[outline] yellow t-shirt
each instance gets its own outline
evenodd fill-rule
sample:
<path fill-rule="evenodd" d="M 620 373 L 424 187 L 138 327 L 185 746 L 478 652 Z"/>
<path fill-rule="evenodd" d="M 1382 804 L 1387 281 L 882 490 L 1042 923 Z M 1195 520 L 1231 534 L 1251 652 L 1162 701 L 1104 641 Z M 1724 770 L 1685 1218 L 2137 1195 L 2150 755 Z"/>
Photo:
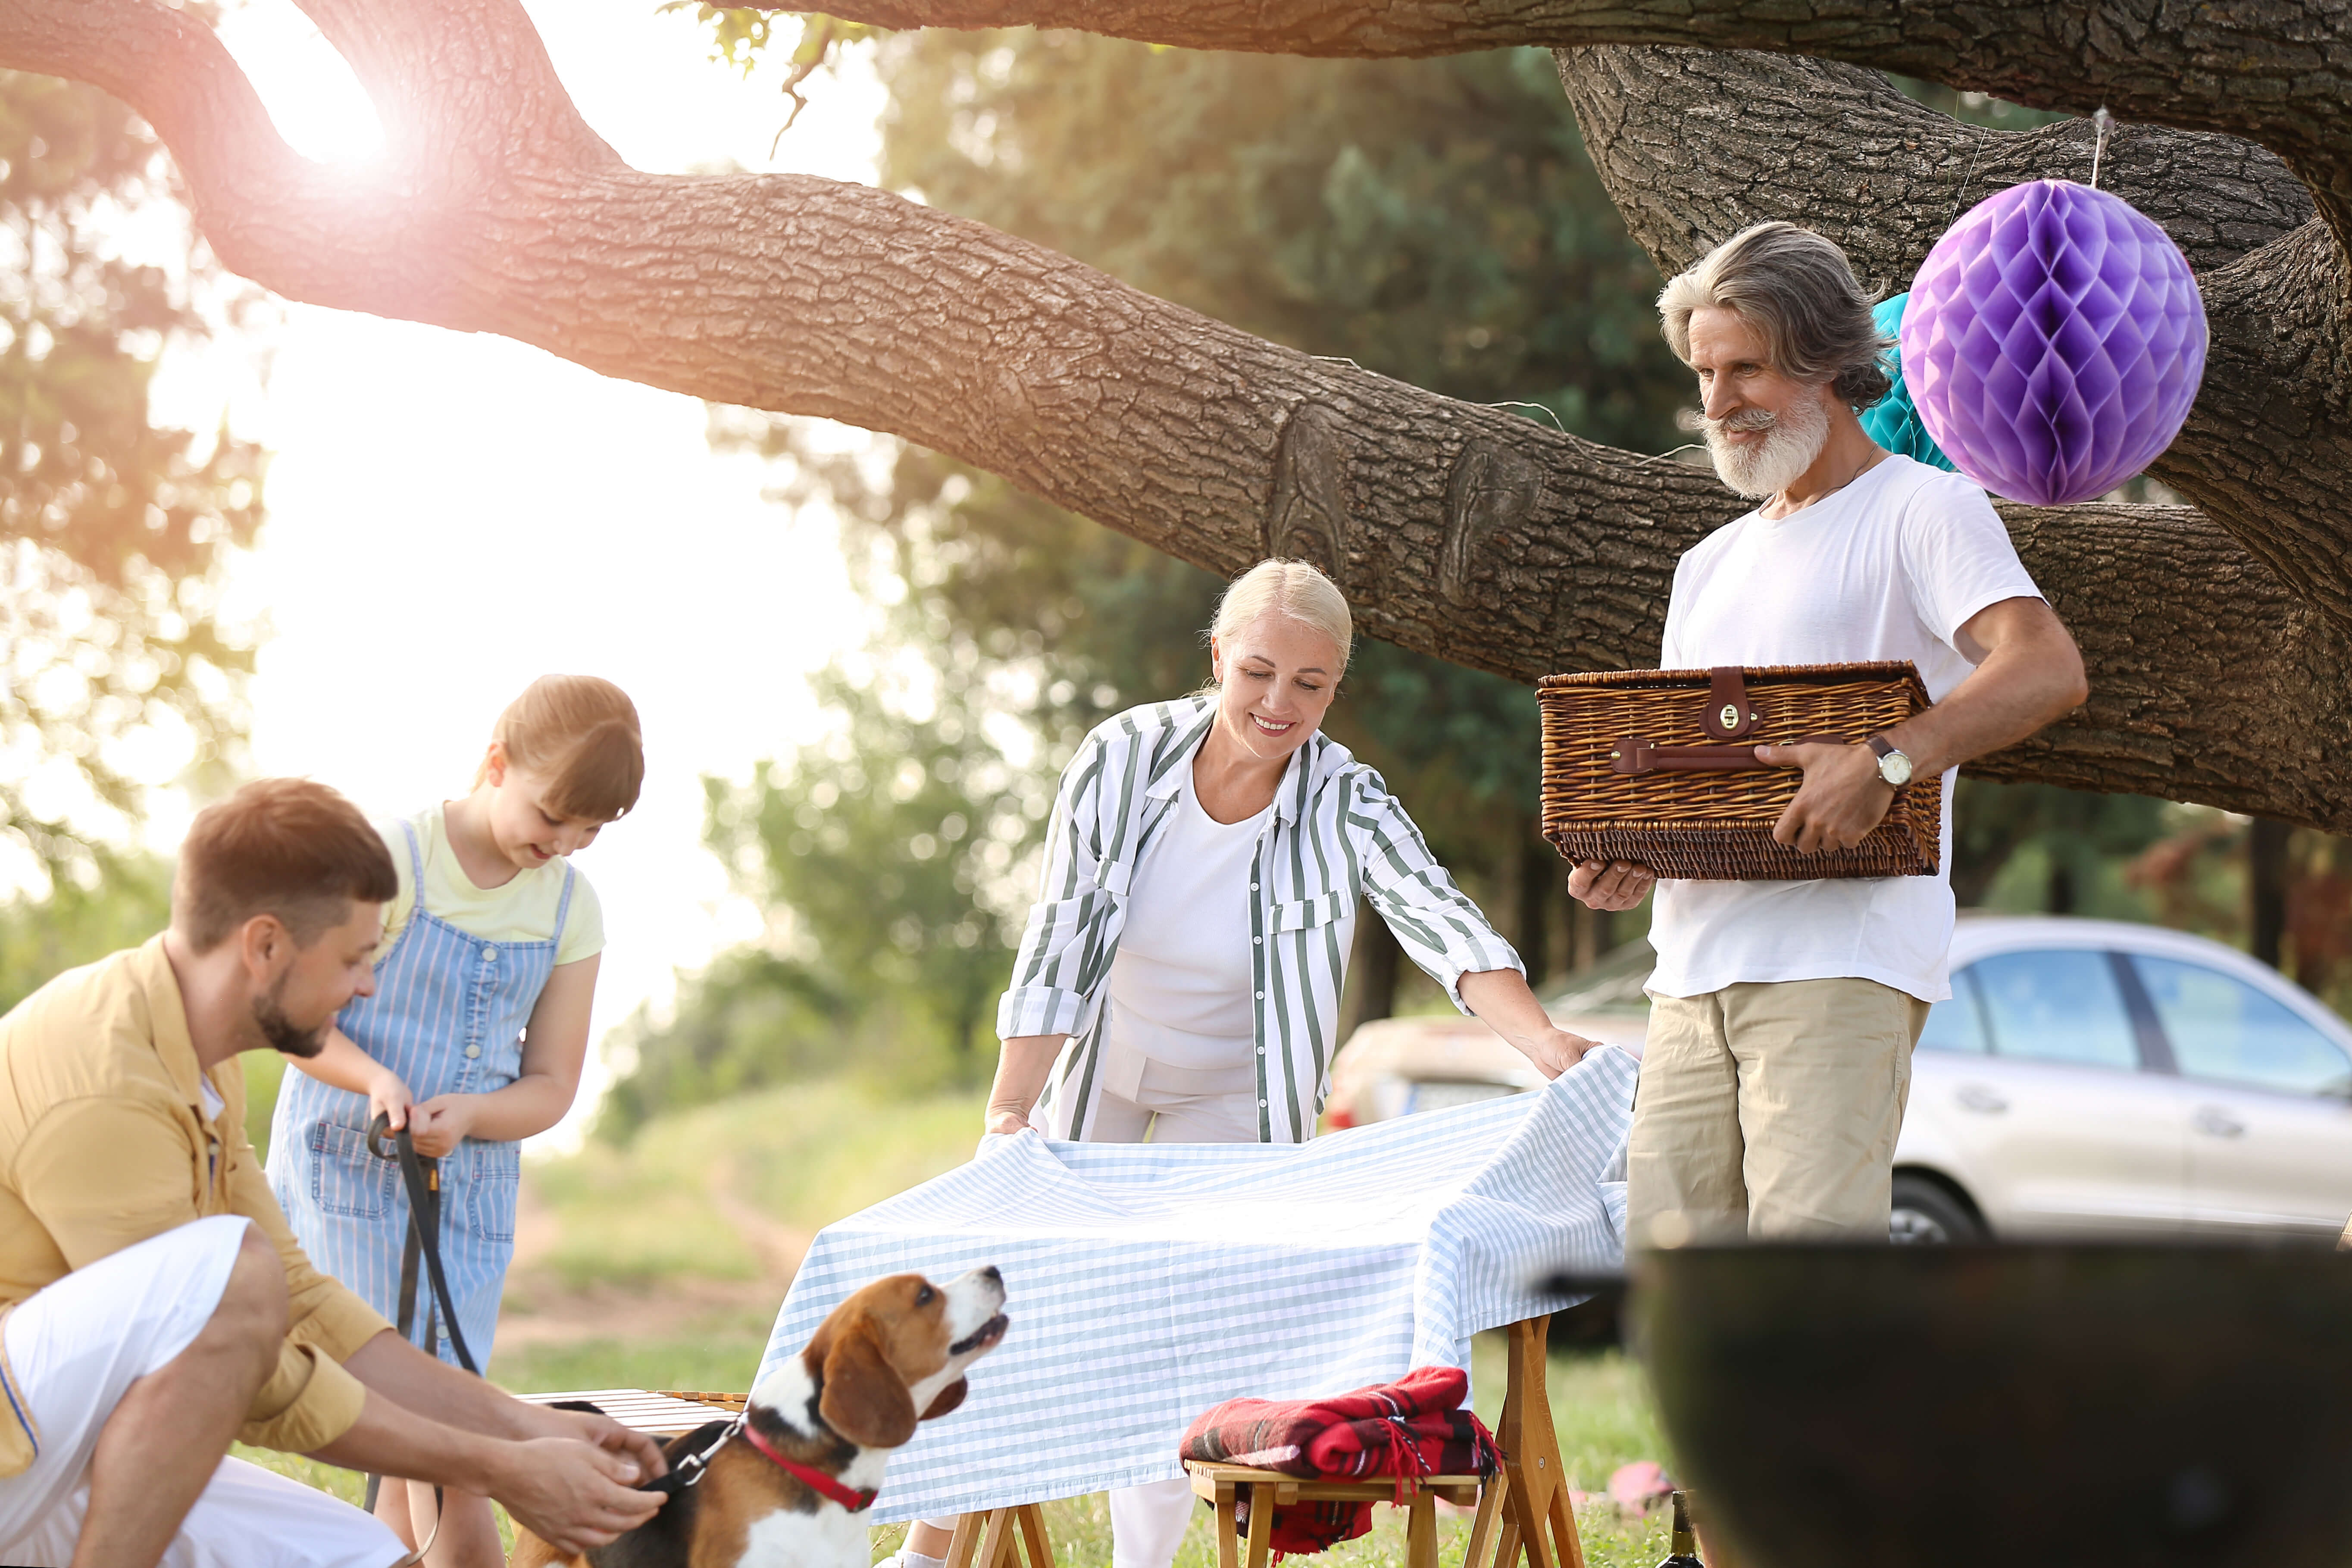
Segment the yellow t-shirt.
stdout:
<path fill-rule="evenodd" d="M 478 939 L 499 942 L 545 941 L 552 935 L 567 868 L 560 860 L 519 872 L 504 885 L 488 890 L 477 887 L 465 873 L 447 838 L 444 806 L 437 803 L 406 820 L 415 830 L 424 866 L 425 906 L 436 917 Z M 574 874 L 571 902 L 554 959 L 559 966 L 601 952 L 605 942 L 599 901 L 585 875 Z M 375 956 L 380 963 L 404 929 L 416 900 L 407 836 L 397 820 L 378 826 L 398 868 L 398 894 L 385 910 L 384 939 Z"/>

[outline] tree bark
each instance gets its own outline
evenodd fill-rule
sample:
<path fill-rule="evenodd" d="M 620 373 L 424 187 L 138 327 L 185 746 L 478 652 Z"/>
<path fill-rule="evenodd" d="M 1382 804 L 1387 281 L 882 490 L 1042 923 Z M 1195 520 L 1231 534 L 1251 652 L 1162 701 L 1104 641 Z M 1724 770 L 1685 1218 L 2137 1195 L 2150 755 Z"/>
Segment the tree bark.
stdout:
<path fill-rule="evenodd" d="M 1637 240 L 1670 275 L 1739 228 L 1770 217 L 1800 222 L 1841 244 L 1868 288 L 1900 292 L 1954 216 L 1993 192 L 2034 177 L 2089 178 L 2094 137 L 2088 123 L 2069 122 L 2020 133 L 1966 127 L 1905 97 L 1875 72 L 1771 55 L 1657 48 L 1589 48 L 1560 52 L 1561 78 L 1596 167 Z M 2352 497 L 2340 479 L 2352 467 L 2352 437 L 2344 420 L 2343 268 L 2334 242 L 2313 218 L 2309 194 L 2278 159 L 2245 141 L 2152 127 L 2123 126 L 2108 142 L 2101 181 L 2166 228 L 2197 268 L 2212 338 L 2203 386 L 2183 433 L 2150 471 L 2197 504 L 2302 593 L 2339 618 L 2352 623 Z"/>
<path fill-rule="evenodd" d="M 218 40 L 187 14 L 148 0 L 0 1 L 0 64 L 90 79 L 145 112 L 182 163 L 205 232 L 226 265 L 294 299 L 516 338 L 603 372 L 716 401 L 845 420 L 942 450 L 1198 565 L 1230 574 L 1269 552 L 1315 557 L 1335 572 L 1370 635 L 1509 677 L 1653 663 L 1673 566 L 1687 546 L 1744 508 L 1703 470 L 1608 448 L 1269 342 L 1154 299 L 1041 247 L 873 189 L 792 175 L 660 177 L 628 169 L 579 119 L 513 0 L 305 0 L 399 131 L 383 174 L 369 182 L 305 163 L 285 147 Z M 2084 644 L 2095 696 L 2081 713 L 1977 767 L 1983 774 L 2196 800 L 2337 831 L 2352 829 L 2352 684 L 2330 544 L 2342 531 L 2336 511 L 2224 521 L 2263 539 L 2259 559 L 2192 509 L 2004 507 L 2023 558 Z M 2175 202 L 2210 261 L 2240 244 L 2260 247 L 2210 277 L 2249 344 L 2281 321 L 2308 324 L 2336 272 L 2271 161 L 2178 138 L 2144 143 L 2201 176 L 2232 169 L 2245 198 L 2236 214 Z M 1905 234 L 1927 235 L 1960 184 L 1957 142 L 1922 166 Z M 1628 139 L 1676 147 L 1657 116 L 1625 122 L 1602 155 L 1621 181 L 1642 165 Z M 1730 196 L 1687 216 L 1685 244 L 1749 210 Z M 2217 431 L 2210 461 L 2261 462 L 2260 441 Z M 1696 189 L 1743 149 L 1718 147 L 1679 180 Z M 1654 70 L 1664 54 L 1616 50 L 1594 68 Z M 1876 198 L 1817 191 L 1822 223 Z M 2315 369 L 2269 392 L 2295 412 Z M 1646 242 L 1672 226 L 1627 196 Z M 2333 432 L 2311 425 L 2306 442 L 2328 455 Z M 2240 296 L 2221 281 L 2252 266 Z M 2257 384 L 2218 395 L 2259 399 Z"/>
<path fill-rule="evenodd" d="M 2121 119 L 2243 136 L 2273 148 L 2318 190 L 2340 236 L 2352 207 L 2352 64 L 2343 8 L 2336 0 L 2245 0 L 2231 5 L 2181 5 L 2170 0 L 2094 0 L 2089 5 L 2008 0 L 1835 6 L 1766 0 L 845 0 L 836 16 L 893 27 L 1053 26 L 1189 47 L 1360 58 L 1425 56 L 1504 47 L 1659 45 L 1761 50 L 1869 65 L 2039 107 L 2085 114 L 2104 104 Z"/>

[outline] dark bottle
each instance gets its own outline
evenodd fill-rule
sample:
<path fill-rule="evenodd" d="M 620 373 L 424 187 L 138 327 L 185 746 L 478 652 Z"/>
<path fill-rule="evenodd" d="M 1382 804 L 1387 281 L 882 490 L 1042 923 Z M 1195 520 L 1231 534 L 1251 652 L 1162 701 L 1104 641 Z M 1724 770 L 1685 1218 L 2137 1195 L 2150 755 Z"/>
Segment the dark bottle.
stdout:
<path fill-rule="evenodd" d="M 1684 1492 L 1677 1490 L 1672 1494 L 1672 1530 L 1670 1555 L 1659 1564 L 1659 1568 L 1704 1568 L 1704 1564 L 1697 1553 L 1697 1542 L 1690 1524 Z"/>

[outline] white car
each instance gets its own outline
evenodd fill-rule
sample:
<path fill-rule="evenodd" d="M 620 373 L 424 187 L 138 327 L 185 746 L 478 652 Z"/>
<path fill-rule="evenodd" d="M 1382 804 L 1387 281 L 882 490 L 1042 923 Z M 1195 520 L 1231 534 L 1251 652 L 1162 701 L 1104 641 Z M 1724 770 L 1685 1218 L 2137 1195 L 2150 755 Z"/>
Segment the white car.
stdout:
<path fill-rule="evenodd" d="M 1959 921 L 1950 955 L 1955 997 L 1934 1007 L 1921 1040 L 1895 1162 L 1894 1234 L 1897 1241 L 1937 1242 L 2036 1236 L 2141 1237 L 2254 1235 L 2333 1238 L 2352 1214 L 2352 1027 L 2275 972 L 2221 944 L 2157 927 L 2076 919 L 1969 915 Z M 1476 1023 L 1433 1018 L 1387 1020 L 1357 1032 L 1335 1063 L 1332 1121 L 1340 1125 L 1531 1086 L 1525 1060 Z M 1562 1027 L 1638 1047 L 1648 949 L 1636 942 L 1545 1000 Z"/>

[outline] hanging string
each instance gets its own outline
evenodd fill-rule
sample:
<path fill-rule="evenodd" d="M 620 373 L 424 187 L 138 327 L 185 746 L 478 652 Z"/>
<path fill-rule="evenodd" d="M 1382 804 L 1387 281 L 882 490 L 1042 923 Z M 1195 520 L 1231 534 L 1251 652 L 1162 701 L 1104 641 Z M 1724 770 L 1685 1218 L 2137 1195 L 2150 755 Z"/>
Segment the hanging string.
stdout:
<path fill-rule="evenodd" d="M 1964 177 L 1956 194 L 1951 214 L 1948 216 L 1947 228 L 1958 220 L 1967 192 L 1970 185 L 1982 152 L 1990 136 L 1989 130 L 1979 126 L 1979 134 Z"/>
<path fill-rule="evenodd" d="M 2093 118 L 2095 132 L 2095 151 L 2090 181 L 2091 189 L 2098 189 L 2101 165 L 2105 149 L 2114 122 L 2108 110 L 2103 105 L 2097 109 Z"/>

